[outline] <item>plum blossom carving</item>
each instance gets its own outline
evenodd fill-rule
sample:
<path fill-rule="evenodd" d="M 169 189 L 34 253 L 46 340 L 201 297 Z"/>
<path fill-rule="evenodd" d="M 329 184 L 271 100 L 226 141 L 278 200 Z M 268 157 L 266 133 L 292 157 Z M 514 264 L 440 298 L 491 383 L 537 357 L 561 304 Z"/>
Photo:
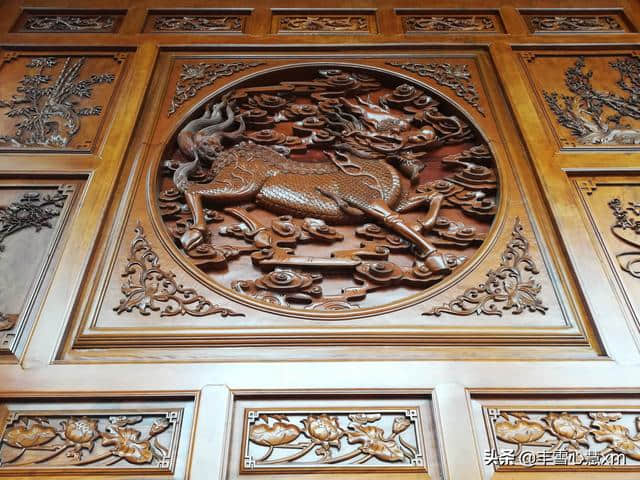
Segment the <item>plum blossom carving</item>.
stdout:
<path fill-rule="evenodd" d="M 423 459 L 417 437 L 419 431 L 415 414 L 407 411 L 398 416 L 397 412 L 359 411 L 357 412 L 328 412 L 316 413 L 286 412 L 270 413 L 252 412 L 247 425 L 248 431 L 248 442 L 246 446 L 244 468 L 250 471 L 286 464 L 290 466 L 329 466 L 349 461 L 350 466 L 364 465 L 373 458 L 385 463 L 407 467 L 423 465 Z M 252 445 L 258 445 L 267 449 L 258 450 Z"/>
<path fill-rule="evenodd" d="M 621 269 L 636 278 L 640 278 L 640 204 L 637 202 L 628 202 L 627 208 L 620 199 L 614 198 L 608 203 L 616 222 L 611 226 L 611 230 L 614 235 L 625 243 L 635 248 L 631 250 L 616 255 Z"/>

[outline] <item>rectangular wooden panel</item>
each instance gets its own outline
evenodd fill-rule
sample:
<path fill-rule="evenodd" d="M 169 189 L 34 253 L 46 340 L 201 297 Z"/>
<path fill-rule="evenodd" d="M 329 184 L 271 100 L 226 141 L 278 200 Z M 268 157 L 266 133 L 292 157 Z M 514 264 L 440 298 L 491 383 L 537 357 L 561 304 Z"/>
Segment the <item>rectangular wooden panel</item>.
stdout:
<path fill-rule="evenodd" d="M 272 18 L 271 33 L 278 34 L 316 34 L 329 35 L 334 34 L 349 35 L 374 34 L 378 33 L 375 9 L 358 9 L 354 10 L 344 9 L 306 9 L 302 10 L 292 9 L 272 9 Z"/>
<path fill-rule="evenodd" d="M 239 34 L 244 33 L 247 16 L 251 13 L 251 9 L 153 9 L 148 11 L 142 33 L 232 33 Z"/>
<path fill-rule="evenodd" d="M 395 9 L 396 14 L 401 17 L 403 32 L 409 34 L 449 33 L 453 34 L 468 33 L 504 33 L 505 29 L 498 10 L 446 9 Z"/>
<path fill-rule="evenodd" d="M 522 9 L 519 10 L 525 21 L 530 33 L 538 34 L 583 33 L 626 33 L 634 31 L 622 10 L 591 10 L 586 13 L 580 9 L 569 10 L 555 9 Z"/>
<path fill-rule="evenodd" d="M 63 34 L 74 33 L 117 33 L 126 14 L 126 10 L 91 10 L 69 9 L 24 9 L 12 30 L 13 32 L 36 33 L 59 33 Z"/>

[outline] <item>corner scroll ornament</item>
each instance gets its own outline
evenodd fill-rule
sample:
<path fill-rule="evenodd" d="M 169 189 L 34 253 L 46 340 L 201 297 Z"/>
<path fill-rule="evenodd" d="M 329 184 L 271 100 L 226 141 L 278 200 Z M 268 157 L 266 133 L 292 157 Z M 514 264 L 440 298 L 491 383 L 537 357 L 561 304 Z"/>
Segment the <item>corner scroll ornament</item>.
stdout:
<path fill-rule="evenodd" d="M 485 283 L 477 287 L 466 289 L 464 293 L 448 303 L 434 307 L 422 314 L 438 316 L 443 313 L 465 316 L 476 314 L 496 315 L 501 316 L 503 310 L 509 310 L 514 314 L 519 314 L 525 311 L 545 313 L 548 307 L 544 306 L 542 299 L 538 296 L 541 290 L 541 285 L 534 280 L 532 276 L 527 280 L 524 279 L 524 270 L 536 275 L 540 272 L 529 254 L 529 242 L 523 234 L 523 227 L 517 217 L 511 239 L 502 255 L 500 265 L 497 270 L 489 270 Z"/>
<path fill-rule="evenodd" d="M 214 314 L 219 314 L 224 317 L 231 316 L 244 316 L 244 314 L 213 304 L 195 291 L 176 282 L 174 273 L 161 269 L 159 258 L 146 239 L 142 225 L 138 223 L 135 229 L 136 235 L 131 244 L 129 257 L 122 276 L 127 277 L 127 281 L 121 285 L 121 291 L 124 297 L 114 309 L 119 314 L 137 309 L 143 315 L 148 315 L 153 311 L 160 311 L 161 316 L 189 315 L 199 317 Z"/>
<path fill-rule="evenodd" d="M 403 69 L 434 80 L 439 84 L 450 88 L 454 90 L 457 96 L 464 100 L 473 107 L 481 114 L 485 116 L 484 111 L 479 102 L 479 95 L 473 82 L 467 64 L 456 65 L 447 63 L 431 63 L 425 64 L 421 63 L 401 62 L 387 62 L 387 65 L 398 67 Z"/>
<path fill-rule="evenodd" d="M 616 222 L 611 228 L 612 233 L 621 240 L 636 248 L 634 250 L 617 254 L 616 257 L 622 270 L 634 277 L 640 279 L 640 202 L 628 202 L 628 207 L 625 209 L 621 200 L 616 197 L 610 201 L 608 205 L 612 209 Z M 630 216 L 629 212 L 637 215 L 636 217 Z"/>
<path fill-rule="evenodd" d="M 264 62 L 245 62 L 223 63 L 211 63 L 201 62 L 196 64 L 182 64 L 182 71 L 176 84 L 174 94 L 168 109 L 167 116 L 171 116 L 187 101 L 195 96 L 199 90 L 207 86 L 214 84 L 219 78 L 232 75 L 238 72 L 264 64 Z"/>

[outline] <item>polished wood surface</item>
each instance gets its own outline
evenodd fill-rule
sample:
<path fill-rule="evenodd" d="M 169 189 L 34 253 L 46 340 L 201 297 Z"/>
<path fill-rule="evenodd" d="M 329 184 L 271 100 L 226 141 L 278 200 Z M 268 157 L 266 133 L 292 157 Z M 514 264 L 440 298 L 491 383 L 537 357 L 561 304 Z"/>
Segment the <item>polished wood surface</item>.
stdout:
<path fill-rule="evenodd" d="M 331 2 L 304 1 L 114 1 L 4 0 L 0 20 L 0 270 L 0 478 L 334 479 L 635 479 L 640 475 L 640 112 L 640 4 L 635 0 L 422 2 L 405 0 Z M 264 173 L 248 198 L 241 188 Z M 295 198 L 308 198 L 324 207 L 308 207 Z"/>

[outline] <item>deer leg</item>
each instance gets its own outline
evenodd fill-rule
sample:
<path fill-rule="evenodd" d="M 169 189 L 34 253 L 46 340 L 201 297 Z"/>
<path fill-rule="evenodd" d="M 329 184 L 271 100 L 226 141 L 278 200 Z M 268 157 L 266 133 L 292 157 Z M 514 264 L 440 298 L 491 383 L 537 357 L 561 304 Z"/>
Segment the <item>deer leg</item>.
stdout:
<path fill-rule="evenodd" d="M 200 192 L 187 190 L 185 193 L 185 198 L 193 217 L 194 222 L 193 226 L 187 229 L 180 239 L 182 245 L 185 250 L 189 250 L 202 243 L 206 229 L 206 222 L 204 216 L 204 211 L 202 203 L 202 197 Z"/>

